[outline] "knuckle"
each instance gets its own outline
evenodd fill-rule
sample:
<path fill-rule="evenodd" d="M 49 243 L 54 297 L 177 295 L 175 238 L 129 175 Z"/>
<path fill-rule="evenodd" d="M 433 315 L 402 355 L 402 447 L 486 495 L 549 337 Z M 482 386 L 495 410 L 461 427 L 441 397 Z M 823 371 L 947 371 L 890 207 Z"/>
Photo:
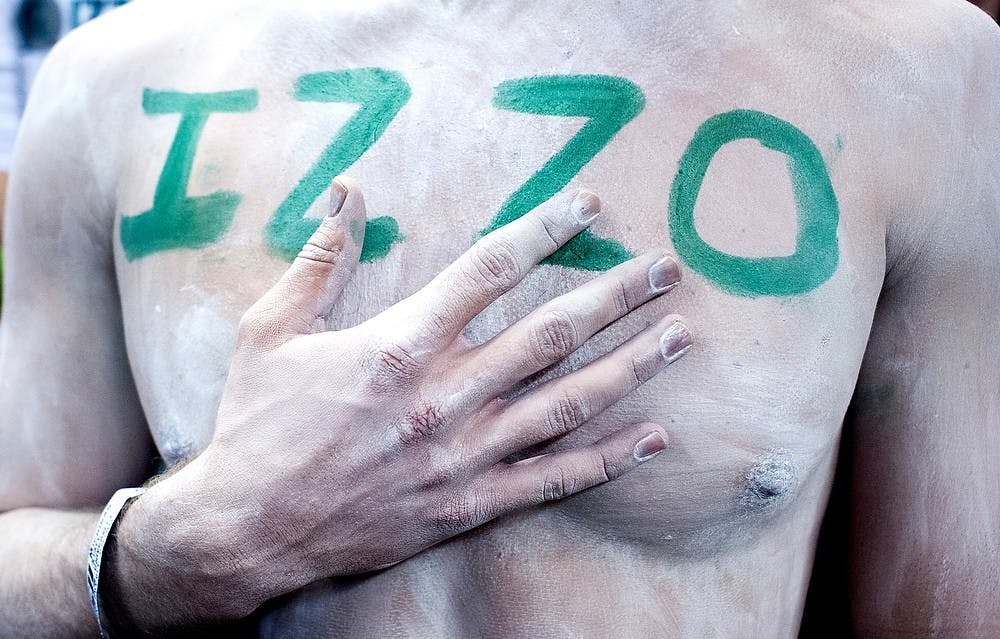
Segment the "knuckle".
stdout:
<path fill-rule="evenodd" d="M 578 483 L 575 475 L 567 469 L 561 466 L 547 470 L 543 479 L 541 491 L 541 498 L 543 502 L 547 502 L 559 500 L 577 492 Z"/>
<path fill-rule="evenodd" d="M 472 270 L 471 275 L 478 281 L 490 289 L 508 290 L 518 283 L 522 276 L 520 264 L 517 259 L 515 250 L 506 240 L 497 238 L 479 242 L 473 247 L 470 256 Z"/>
<path fill-rule="evenodd" d="M 531 350 L 538 364 L 546 365 L 564 359 L 576 349 L 578 334 L 575 324 L 569 314 L 564 311 L 548 311 L 541 318 L 532 334 L 531 341 Z"/>
<path fill-rule="evenodd" d="M 624 372 L 627 380 L 626 386 L 623 390 L 626 392 L 631 392 L 651 379 L 662 369 L 662 356 L 658 353 L 654 356 L 647 353 L 641 353 L 630 356 L 625 364 L 626 368 Z"/>
<path fill-rule="evenodd" d="M 622 464 L 616 461 L 606 453 L 602 452 L 599 456 L 597 467 L 597 479 L 598 483 L 610 481 L 622 475 L 626 471 L 626 467 Z"/>
<path fill-rule="evenodd" d="M 546 241 L 549 249 L 553 251 L 559 248 L 561 244 L 558 238 L 563 234 L 559 232 L 561 228 L 566 226 L 565 220 L 548 210 L 540 209 L 534 214 L 534 218 L 537 222 L 540 231 L 539 235 Z"/>
<path fill-rule="evenodd" d="M 397 432 L 401 442 L 409 444 L 431 436 L 445 423 L 443 412 L 438 405 L 431 403 L 423 403 L 418 407 L 405 413 L 403 419 L 397 423 Z"/>
<path fill-rule="evenodd" d="M 622 316 L 631 312 L 633 306 L 630 302 L 625 282 L 620 278 L 615 280 L 614 286 L 612 292 L 612 301 L 617 315 Z"/>
<path fill-rule="evenodd" d="M 397 342 L 386 342 L 375 347 L 370 360 L 369 370 L 370 380 L 377 387 L 391 387 L 401 383 L 413 382 L 421 373 L 423 369 L 423 364 L 413 353 L 410 349 Z"/>
<path fill-rule="evenodd" d="M 636 358 L 632 358 L 630 361 L 630 371 L 631 375 L 630 380 L 630 388 L 636 388 L 644 383 L 646 376 L 642 362 Z"/>
<path fill-rule="evenodd" d="M 304 246 L 297 258 L 310 262 L 326 265 L 333 265 L 337 263 L 343 252 L 344 244 L 344 235 L 342 231 L 331 227 L 326 224 L 321 224 Z"/>
<path fill-rule="evenodd" d="M 436 518 L 439 528 L 449 535 L 466 531 L 476 527 L 489 520 L 489 512 L 484 502 L 468 495 L 459 495 L 445 500 Z"/>
<path fill-rule="evenodd" d="M 460 460 L 442 451 L 442 453 L 429 460 L 426 466 L 426 475 L 423 485 L 427 488 L 438 488 L 450 485 L 460 475 Z"/>
<path fill-rule="evenodd" d="M 545 418 L 547 431 L 545 435 L 549 438 L 564 434 L 576 428 L 587 421 L 589 412 L 587 402 L 583 394 L 577 391 L 564 391 L 549 402 Z"/>

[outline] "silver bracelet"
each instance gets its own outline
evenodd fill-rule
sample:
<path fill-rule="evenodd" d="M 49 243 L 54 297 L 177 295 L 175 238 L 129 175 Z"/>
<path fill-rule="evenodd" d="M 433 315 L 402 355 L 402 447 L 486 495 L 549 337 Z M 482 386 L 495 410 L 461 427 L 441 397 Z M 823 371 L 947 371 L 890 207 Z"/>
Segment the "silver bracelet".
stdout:
<path fill-rule="evenodd" d="M 87 569 L 87 583 L 92 609 L 103 639 L 110 639 L 101 621 L 100 607 L 98 590 L 104 550 L 110 533 L 125 505 L 132 499 L 144 493 L 147 489 L 141 488 L 126 488 L 118 490 L 112 497 L 102 513 L 89 549 Z"/>

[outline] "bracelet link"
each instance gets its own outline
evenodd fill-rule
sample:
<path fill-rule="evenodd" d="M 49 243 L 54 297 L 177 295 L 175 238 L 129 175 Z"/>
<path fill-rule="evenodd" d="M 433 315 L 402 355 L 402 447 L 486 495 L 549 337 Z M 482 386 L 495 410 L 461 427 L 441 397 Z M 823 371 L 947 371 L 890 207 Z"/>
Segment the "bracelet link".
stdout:
<path fill-rule="evenodd" d="M 98 521 L 97 527 L 89 549 L 87 568 L 87 585 L 92 609 L 100 632 L 103 639 L 111 639 L 101 620 L 99 594 L 100 576 L 105 548 L 110 534 L 125 506 L 133 499 L 147 491 L 144 487 L 119 489 L 112 497 L 104 509 Z"/>

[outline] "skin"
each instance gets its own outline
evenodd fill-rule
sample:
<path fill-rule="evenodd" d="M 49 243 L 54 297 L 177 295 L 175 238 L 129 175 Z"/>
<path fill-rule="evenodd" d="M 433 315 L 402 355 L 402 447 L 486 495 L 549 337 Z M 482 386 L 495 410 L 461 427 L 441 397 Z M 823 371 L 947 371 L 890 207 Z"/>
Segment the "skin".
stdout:
<path fill-rule="evenodd" d="M 2 245 L 3 231 L 2 233 L 4 212 L 5 208 L 8 177 L 7 172 L 0 172 L 0 245 Z"/>
<path fill-rule="evenodd" d="M 202 454 L 126 512 L 115 573 L 127 613 L 146 625 L 176 625 L 177 589 L 150 579 L 208 575 L 182 598 L 187 608 L 239 615 L 271 595 L 249 622 L 256 636 L 676 636 L 795 636 L 843 423 L 854 433 L 852 569 L 855 630 L 869 637 L 992 637 L 1000 633 L 995 561 L 1000 541 L 1000 399 L 997 276 L 1000 123 L 991 114 L 1000 92 L 998 27 L 965 2 L 706 3 L 683 0 L 605 8 L 566 3 L 480 5 L 386 2 L 355 10 L 326 2 L 169 4 L 138 1 L 79 31 L 61 47 L 38 94 L 78 96 L 33 104 L 37 143 L 25 157 L 15 246 L 25 247 L 10 268 L 21 312 L 4 310 L 5 362 L 22 361 L 24 395 L 3 397 L 19 423 L 3 465 L 6 505 L 64 508 L 92 505 L 141 475 L 146 426 L 167 462 Z M 403 241 L 357 270 L 330 312 L 329 329 L 353 328 L 409 297 L 466 250 L 526 182 L 581 129 L 583 120 L 497 106 L 498 85 L 534 75 L 601 74 L 624 78 L 642 90 L 645 106 L 550 200 L 556 211 L 581 187 L 603 185 L 604 212 L 589 230 L 639 256 L 674 247 L 670 186 L 698 128 L 718 114 L 745 108 L 778 117 L 803 133 L 822 156 L 837 201 L 837 261 L 832 273 L 807 290 L 779 295 L 726 289 L 703 265 L 682 263 L 685 281 L 670 297 L 645 304 L 543 374 L 520 379 L 501 397 L 530 402 L 533 390 L 679 312 L 698 330 L 698 346 L 667 376 L 657 377 L 570 432 L 507 459 L 577 450 L 632 423 L 660 423 L 670 431 L 670 448 L 637 471 L 552 506 L 506 515 L 377 573 L 346 578 L 322 560 L 337 554 L 286 549 L 318 527 L 306 515 L 321 502 L 297 497 L 298 485 L 313 491 L 310 448 L 282 444 L 280 427 L 243 439 L 214 419 L 220 401 L 256 429 L 254 389 L 224 380 L 242 316 L 288 264 L 266 245 L 267 223 L 354 113 L 346 106 L 295 101 L 296 82 L 305 74 L 375 67 L 399 72 L 410 87 L 408 102 L 349 170 L 365 182 L 372 215 L 396 218 Z M 204 247 L 163 251 L 130 261 L 120 241 L 120 219 L 148 211 L 180 118 L 142 112 L 145 88 L 193 92 L 258 90 L 256 111 L 211 115 L 199 142 L 187 194 L 240 193 L 243 199 L 222 237 Z M 739 139 L 720 150 L 707 170 L 695 209 L 696 233 L 719 252 L 752 260 L 795 254 L 800 215 L 785 155 Z M 425 385 L 419 406 L 453 406 L 526 351 L 494 337 L 554 296 L 595 278 L 591 271 L 548 264 L 472 320 L 461 335 L 502 354 L 440 363 L 472 388 Z M 281 506 L 292 517 L 266 517 L 268 483 L 244 479 L 263 471 L 295 479 Z M 42 574 L 53 544 L 39 537 L 35 555 L 10 545 L 22 574 Z M 11 510 L 3 539 L 22 539 L 39 511 Z M 177 572 L 162 550 L 195 546 L 204 563 Z M 23 618 L 52 619 L 49 596 L 10 608 Z M 305 393 L 352 397 L 353 374 Z M 352 556 L 375 552 L 372 566 L 383 565 L 377 541 L 364 537 Z M 71 593 L 71 583 L 45 577 L 33 587 Z M 59 532 L 88 522 L 66 515 L 47 529 Z M 79 157 L 90 164 L 79 180 L 66 180 Z M 365 483 L 344 482 L 348 500 L 364 493 Z M 282 374 L 265 358 L 261 370 L 245 379 Z M 440 306 L 425 300 L 407 315 L 438 312 Z M 108 61 L 103 44 L 113 38 L 123 53 Z M 71 212 L 56 205 L 70 192 L 81 201 Z M 470 440 L 487 448 L 492 440 L 478 429 Z M 83 351 L 57 357 L 54 349 L 76 344 Z M 297 393 L 280 412 L 299 413 Z M 57 248 L 72 250 L 71 259 L 53 260 Z M 66 579 L 80 571 L 65 555 Z"/>
<path fill-rule="evenodd" d="M 511 400 L 500 398 L 514 384 L 552 366 L 602 328 L 679 283 L 677 262 L 661 253 L 642 256 L 541 307 L 486 344 L 470 344 L 460 333 L 469 320 L 518 283 L 534 265 L 586 228 L 601 211 L 597 195 L 583 191 L 562 211 L 538 210 L 490 234 L 413 296 L 350 330 L 326 331 L 326 319 L 361 255 L 365 208 L 359 185 L 343 177 L 333 184 L 331 210 L 279 282 L 243 315 L 212 444 L 182 470 L 157 483 L 120 523 L 115 542 L 106 547 L 105 616 L 116 633 L 162 633 L 243 618 L 268 601 L 323 578 L 385 569 L 437 543 L 520 508 L 558 500 L 620 476 L 663 451 L 668 436 L 656 424 L 638 423 L 573 450 L 507 461 L 527 448 L 563 435 L 649 379 L 692 347 L 690 333 L 677 316 L 668 316 L 600 360 Z M 10 570 L 2 592 L 8 613 L 0 620 L 5 636 L 92 634 L 94 623 L 73 584 L 74 557 L 94 531 L 94 514 L 17 507 L 18 501 L 34 499 L 22 481 L 4 494 L 10 507 L 0 520 Z M 47 557 L 52 571 L 39 579 L 34 562 L 19 554 L 21 545 Z M 29 603 L 43 597 L 61 608 L 57 617 Z M 42 525 L 48 536 L 24 535 Z M 331 372 L 329 361 L 349 363 Z M 478 362 L 500 360 L 486 371 Z M 271 450 L 299 452 L 284 458 Z M 430 399 L 445 393 L 447 402 Z"/>
<path fill-rule="evenodd" d="M 996 20 L 1000 19 L 1000 1 L 996 0 L 980 0 L 973 3 Z"/>
<path fill-rule="evenodd" d="M 0 276 L 2 276 L 2 260 L 3 238 L 3 221 L 6 202 L 6 196 L 8 177 L 7 172 L 0 172 Z M 2 285 L 0 285 L 0 302 L 2 302 Z"/>

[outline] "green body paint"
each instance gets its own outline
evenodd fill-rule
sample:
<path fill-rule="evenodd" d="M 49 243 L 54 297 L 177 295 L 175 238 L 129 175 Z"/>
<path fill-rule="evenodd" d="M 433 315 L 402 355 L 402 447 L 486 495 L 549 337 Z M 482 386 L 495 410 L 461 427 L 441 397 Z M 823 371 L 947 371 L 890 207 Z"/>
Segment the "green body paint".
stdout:
<path fill-rule="evenodd" d="M 484 234 L 496 229 L 524 215 L 556 194 L 630 121 L 645 107 L 645 97 L 634 83 L 618 77 L 602 75 L 554 75 L 525 78 L 503 82 L 497 87 L 493 102 L 497 108 L 531 114 L 590 118 L 575 136 L 506 201 Z M 598 237 L 586 229 L 543 262 L 584 270 L 606 270 L 632 257 L 631 253 L 617 241 Z"/>
<path fill-rule="evenodd" d="M 393 245 L 406 239 L 400 232 L 397 220 L 390 216 L 383 216 L 366 221 L 364 240 L 359 260 L 361 262 L 368 263 L 385 257 L 390 251 Z"/>
<path fill-rule="evenodd" d="M 206 196 L 190 197 L 186 194 L 197 144 L 209 115 L 218 112 L 232 113 L 247 112 L 256 108 L 259 96 L 255 90 L 246 90 L 203 94 L 154 91 L 146 88 L 143 95 L 143 109 L 147 115 L 181 114 L 180 123 L 155 190 L 152 209 L 133 217 L 122 217 L 120 235 L 126 258 L 132 261 L 156 252 L 171 249 L 204 247 L 220 239 L 228 228 L 242 197 L 236 192 L 217 192 Z"/>
<path fill-rule="evenodd" d="M 804 133 L 786 121 L 758 111 L 736 110 L 712 117 L 700 126 L 681 159 L 677 175 L 672 186 L 669 210 L 670 233 L 677 255 L 690 266 L 729 293 L 745 296 L 788 296 L 801 294 L 814 290 L 830 278 L 836 270 L 839 258 L 838 234 L 839 208 L 827 168 L 817 148 Z M 798 225 L 795 254 L 785 257 L 745 258 L 724 253 L 708 245 L 699 235 L 694 224 L 695 205 L 708 167 L 715 154 L 727 143 L 744 138 L 756 139 L 764 146 L 787 155 L 797 212 Z"/>
<path fill-rule="evenodd" d="M 321 222 L 303 217 L 314 202 L 329 186 L 332 180 L 351 166 L 376 142 L 411 95 L 409 86 L 399 73 L 379 68 L 362 68 L 341 71 L 307 74 L 298 79 L 294 94 L 295 100 L 326 103 L 341 102 L 361 104 L 359 110 L 338 132 L 313 166 L 279 207 L 265 229 L 265 239 L 269 247 L 288 261 L 292 261 Z M 368 221 L 361 261 L 371 261 L 385 256 L 393 244 L 402 240 L 395 219 L 383 217 Z"/>

